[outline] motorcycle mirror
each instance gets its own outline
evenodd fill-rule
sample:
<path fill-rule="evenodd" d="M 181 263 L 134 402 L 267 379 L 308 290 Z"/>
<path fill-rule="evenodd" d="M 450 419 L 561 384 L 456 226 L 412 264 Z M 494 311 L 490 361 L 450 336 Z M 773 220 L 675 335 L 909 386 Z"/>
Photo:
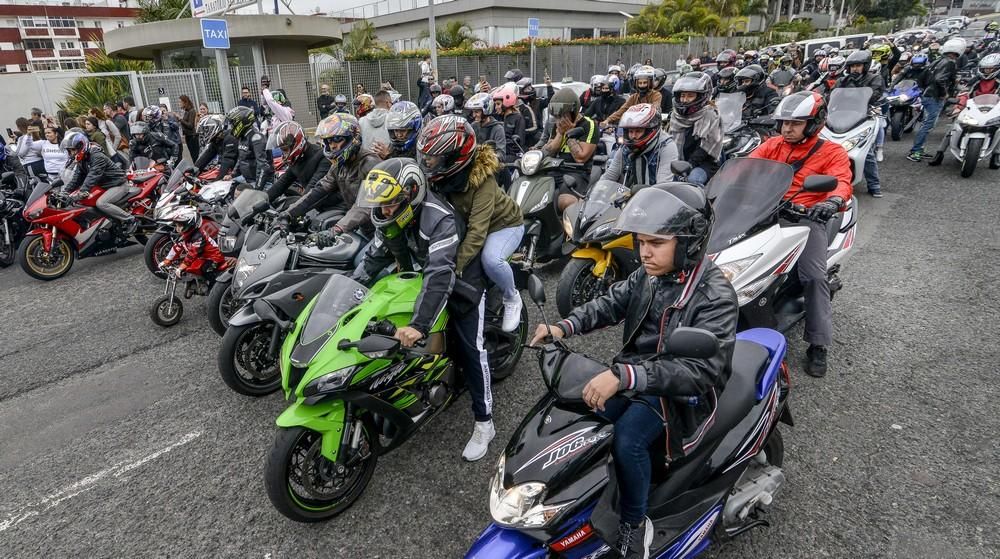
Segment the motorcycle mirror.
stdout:
<path fill-rule="evenodd" d="M 252 207 L 251 214 L 254 215 L 264 212 L 270 208 L 269 202 L 262 200 L 256 204 Z"/>
<path fill-rule="evenodd" d="M 351 347 L 355 348 L 358 352 L 372 359 L 381 358 L 385 358 L 399 351 L 400 347 L 400 341 L 391 337 L 379 335 L 371 335 L 362 338 L 356 342 L 352 343 L 345 340 L 338 344 L 338 349 L 345 349 Z"/>
<path fill-rule="evenodd" d="M 705 359 L 715 356 L 719 350 L 719 342 L 716 336 L 707 330 L 688 327 L 678 327 L 672 332 L 667 341 L 665 353 L 680 357 Z"/>
<path fill-rule="evenodd" d="M 827 175 L 811 175 L 813 176 L 806 177 L 803 184 L 803 190 L 810 192 L 823 193 L 831 192 L 836 189 L 838 180 L 835 177 Z"/>
<path fill-rule="evenodd" d="M 527 280 L 527 287 L 530 297 L 536 304 L 540 306 L 544 304 L 546 299 L 544 285 L 541 279 L 536 275 L 532 273 L 529 276 Z"/>
<path fill-rule="evenodd" d="M 671 162 L 670 166 L 671 172 L 675 175 L 682 176 L 686 177 L 691 171 L 693 167 L 689 162 L 680 160 L 676 160 Z"/>

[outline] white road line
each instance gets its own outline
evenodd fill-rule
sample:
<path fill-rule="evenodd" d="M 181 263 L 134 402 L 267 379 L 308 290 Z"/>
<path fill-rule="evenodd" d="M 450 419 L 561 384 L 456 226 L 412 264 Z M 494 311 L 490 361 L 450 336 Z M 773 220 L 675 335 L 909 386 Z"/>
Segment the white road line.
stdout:
<path fill-rule="evenodd" d="M 17 511 L 8 515 L 6 519 L 0 522 L 0 533 L 15 527 L 26 519 L 37 516 L 48 511 L 61 503 L 95 487 L 97 483 L 109 476 L 119 478 L 126 473 L 145 464 L 194 440 L 201 436 L 201 431 L 195 431 L 187 434 L 179 440 L 155 452 L 137 460 L 128 462 L 121 462 L 90 475 L 58 491 L 47 496 L 36 502 L 23 507 Z"/>

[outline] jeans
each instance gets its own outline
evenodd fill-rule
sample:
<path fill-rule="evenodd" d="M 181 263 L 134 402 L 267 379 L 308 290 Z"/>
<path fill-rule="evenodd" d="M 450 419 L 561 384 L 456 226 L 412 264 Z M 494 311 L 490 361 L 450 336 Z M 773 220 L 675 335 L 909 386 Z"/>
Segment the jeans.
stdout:
<path fill-rule="evenodd" d="M 515 285 L 514 278 L 508 259 L 518 247 L 522 239 L 524 231 L 524 225 L 507 228 L 488 234 L 481 252 L 482 265 L 486 276 L 501 289 L 504 299 L 516 299 L 518 291 Z"/>
<path fill-rule="evenodd" d="M 491 375 L 488 358 L 484 345 L 485 303 L 485 292 L 477 307 L 464 315 L 453 314 L 450 318 L 451 331 L 459 343 L 457 344 L 459 365 L 465 377 L 466 385 L 471 398 L 474 415 L 477 422 L 490 421 L 492 417 Z"/>
<path fill-rule="evenodd" d="M 707 183 L 708 179 L 708 172 L 704 169 L 700 167 L 694 167 L 690 172 L 687 178 L 687 182 L 692 183 L 698 184 L 703 186 Z"/>
<path fill-rule="evenodd" d="M 129 219 L 131 215 L 116 204 L 118 202 L 124 199 L 126 194 L 129 189 L 129 185 L 120 185 L 109 188 L 98 198 L 95 204 L 96 208 L 110 218 L 120 222 Z"/>
<path fill-rule="evenodd" d="M 863 171 L 867 186 L 869 192 L 880 192 L 880 181 L 876 156 L 876 147 L 873 146 L 867 153 L 864 166 Z"/>
<path fill-rule="evenodd" d="M 805 317 L 804 340 L 811 345 L 828 346 L 832 343 L 832 305 L 827 277 L 827 254 L 828 240 L 827 225 L 804 219 L 800 224 L 807 224 L 810 230 L 806 245 L 797 263 L 799 280 L 803 288 L 806 309 Z"/>
<path fill-rule="evenodd" d="M 935 126 L 943 105 L 944 101 L 927 96 L 922 96 L 923 112 L 923 118 L 921 126 L 915 137 L 913 146 L 911 148 L 911 153 L 923 151 L 923 147 L 930 132 Z"/>
<path fill-rule="evenodd" d="M 662 410 L 659 398 L 652 396 L 638 396 L 645 404 L 633 401 L 620 395 L 611 398 L 605 404 L 605 410 L 599 414 L 613 422 L 615 427 L 612 453 L 614 460 L 621 498 L 620 504 L 621 520 L 634 525 L 640 523 L 647 514 L 649 488 L 652 476 L 650 446 L 665 433 L 664 421 L 658 410 Z"/>

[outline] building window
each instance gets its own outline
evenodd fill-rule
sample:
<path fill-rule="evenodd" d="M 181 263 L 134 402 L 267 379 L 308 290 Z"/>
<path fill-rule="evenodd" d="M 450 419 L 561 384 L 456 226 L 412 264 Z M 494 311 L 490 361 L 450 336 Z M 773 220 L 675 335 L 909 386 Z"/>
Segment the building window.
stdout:
<path fill-rule="evenodd" d="M 40 18 L 36 19 L 28 17 L 30 18 L 21 18 L 20 21 L 22 27 L 29 27 L 44 28 L 48 27 L 48 22 L 46 18 Z"/>
<path fill-rule="evenodd" d="M 71 28 L 76 27 L 76 20 L 71 18 L 49 17 L 48 22 L 49 26 L 55 28 Z"/>
<path fill-rule="evenodd" d="M 1 66 L 0 67 L 0 73 L 7 73 L 8 71 L 7 66 L 5 65 Z"/>
<path fill-rule="evenodd" d="M 593 28 L 571 28 L 570 38 L 573 39 L 589 38 L 593 38 L 594 33 Z"/>
<path fill-rule="evenodd" d="M 74 41 L 64 41 L 60 42 L 60 49 L 73 49 L 77 48 Z"/>
<path fill-rule="evenodd" d="M 118 21 L 117 24 L 117 28 L 123 28 L 124 26 L 124 22 L 122 21 Z"/>
<path fill-rule="evenodd" d="M 85 62 L 80 60 L 72 60 L 70 61 L 61 61 L 60 64 L 62 70 L 74 70 L 81 69 L 85 67 Z"/>
<path fill-rule="evenodd" d="M 32 62 L 32 71 L 47 71 L 58 70 L 60 69 L 59 62 L 51 61 L 47 61 L 43 62 Z"/>
<path fill-rule="evenodd" d="M 23 43 L 25 49 L 53 49 L 54 45 L 53 41 L 49 39 L 25 39 Z"/>
<path fill-rule="evenodd" d="M 29 68 L 27 64 L 23 64 L 19 65 L 19 70 L 22 72 L 28 72 L 29 70 Z"/>

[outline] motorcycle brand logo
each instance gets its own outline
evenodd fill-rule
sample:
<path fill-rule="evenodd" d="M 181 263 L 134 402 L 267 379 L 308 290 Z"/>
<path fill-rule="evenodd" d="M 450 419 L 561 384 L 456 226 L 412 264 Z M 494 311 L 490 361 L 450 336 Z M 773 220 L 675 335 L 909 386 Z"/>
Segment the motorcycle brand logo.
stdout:
<path fill-rule="evenodd" d="M 747 236 L 745 232 L 744 232 L 728 240 L 726 244 L 731 245 L 742 239 Z"/>
<path fill-rule="evenodd" d="M 268 254 L 264 251 L 261 251 L 258 255 L 258 259 L 261 260 L 265 259 L 267 255 Z"/>
<path fill-rule="evenodd" d="M 588 436 L 596 427 L 592 426 L 571 433 L 552 443 L 519 468 L 515 474 L 540 460 L 545 459 L 541 469 L 543 470 L 555 464 L 562 462 L 596 443 L 610 436 L 610 432 L 601 432 Z"/>
<path fill-rule="evenodd" d="M 373 391 L 386 386 L 398 376 L 406 367 L 406 362 L 400 362 L 385 371 L 372 382 L 370 389 Z"/>

